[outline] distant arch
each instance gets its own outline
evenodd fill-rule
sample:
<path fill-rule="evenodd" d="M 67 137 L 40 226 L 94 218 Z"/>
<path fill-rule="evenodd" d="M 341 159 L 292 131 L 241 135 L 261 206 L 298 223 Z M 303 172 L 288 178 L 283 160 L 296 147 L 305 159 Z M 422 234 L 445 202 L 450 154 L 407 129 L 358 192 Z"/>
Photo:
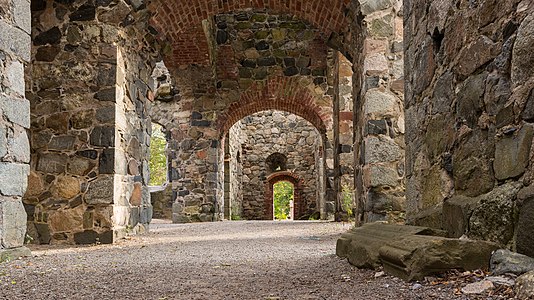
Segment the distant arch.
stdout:
<path fill-rule="evenodd" d="M 332 109 L 331 105 L 320 106 L 318 103 L 332 101 L 328 97 L 323 95 L 319 96 L 312 93 L 307 87 L 303 87 L 298 78 L 293 78 L 277 76 L 264 83 L 254 83 L 245 93 L 241 94 L 240 100 L 233 103 L 220 115 L 217 121 L 217 126 L 221 137 L 224 136 L 235 123 L 244 118 L 255 113 L 268 110 L 278 110 L 292 113 L 303 118 L 309 122 L 323 135 L 332 125 Z"/>
<path fill-rule="evenodd" d="M 273 198 L 274 185 L 279 182 L 284 181 L 290 182 L 294 188 L 294 220 L 298 220 L 303 215 L 304 211 L 304 200 L 302 196 L 303 192 L 302 190 L 304 184 L 301 178 L 295 174 L 291 172 L 287 171 L 281 171 L 270 175 L 267 179 L 265 184 L 264 215 L 266 220 L 272 220 L 274 215 Z"/>

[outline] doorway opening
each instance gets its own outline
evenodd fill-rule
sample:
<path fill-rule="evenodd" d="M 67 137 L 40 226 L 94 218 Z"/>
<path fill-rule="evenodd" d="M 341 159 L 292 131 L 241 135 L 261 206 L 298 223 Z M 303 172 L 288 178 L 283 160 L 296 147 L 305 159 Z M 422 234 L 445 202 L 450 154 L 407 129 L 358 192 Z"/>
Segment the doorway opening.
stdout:
<path fill-rule="evenodd" d="M 166 150 L 167 146 L 167 142 L 164 127 L 156 123 L 152 123 L 152 132 L 150 144 L 150 154 L 149 165 L 150 175 L 149 186 L 162 186 L 166 184 L 168 180 L 167 176 L 168 174 Z"/>
<path fill-rule="evenodd" d="M 294 185 L 288 181 L 281 181 L 273 184 L 273 202 L 274 210 L 273 208 L 274 216 L 274 220 L 294 220 Z"/>

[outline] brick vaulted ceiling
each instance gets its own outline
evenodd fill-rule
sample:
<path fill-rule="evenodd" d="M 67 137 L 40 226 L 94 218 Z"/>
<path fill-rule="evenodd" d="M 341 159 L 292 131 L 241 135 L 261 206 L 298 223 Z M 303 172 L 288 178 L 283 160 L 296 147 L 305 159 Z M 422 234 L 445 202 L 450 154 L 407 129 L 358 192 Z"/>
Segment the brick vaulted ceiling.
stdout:
<path fill-rule="evenodd" d="M 151 9 L 155 14 L 152 21 L 153 26 L 158 30 L 162 38 L 168 42 L 172 48 L 172 52 L 165 62 L 170 66 L 175 66 L 195 64 L 200 65 L 209 65 L 209 48 L 202 24 L 202 21 L 221 13 L 233 12 L 250 9 L 267 10 L 278 14 L 283 13 L 292 15 L 313 25 L 321 32 L 326 40 L 333 33 L 339 33 L 348 27 L 347 11 L 351 0 L 154 0 L 150 5 Z"/>

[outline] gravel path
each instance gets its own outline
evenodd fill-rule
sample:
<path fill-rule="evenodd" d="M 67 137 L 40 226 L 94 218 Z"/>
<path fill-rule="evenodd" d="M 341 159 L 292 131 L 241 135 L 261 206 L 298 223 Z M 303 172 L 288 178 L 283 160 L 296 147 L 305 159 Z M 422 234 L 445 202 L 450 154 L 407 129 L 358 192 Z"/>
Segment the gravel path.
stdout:
<path fill-rule="evenodd" d="M 313 222 L 253 222 L 242 221 L 179 225 L 159 223 L 152 225 L 151 233 L 122 241 L 114 245 L 99 245 L 80 247 L 32 246 L 33 257 L 23 259 L 0 265 L 0 299 L 218 299 L 434 299 L 471 299 L 464 296 L 456 296 L 452 286 L 405 283 L 395 278 L 387 276 L 375 278 L 375 271 L 359 270 L 335 256 L 335 243 L 340 234 L 349 229 L 349 224 Z"/>

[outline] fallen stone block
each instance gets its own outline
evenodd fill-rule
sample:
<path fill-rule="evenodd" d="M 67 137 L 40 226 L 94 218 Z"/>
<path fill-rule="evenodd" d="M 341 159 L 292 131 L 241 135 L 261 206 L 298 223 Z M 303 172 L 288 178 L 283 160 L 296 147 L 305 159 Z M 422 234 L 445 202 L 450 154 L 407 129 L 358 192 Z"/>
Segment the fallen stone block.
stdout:
<path fill-rule="evenodd" d="M 337 242 L 336 253 L 339 257 L 346 258 L 353 265 L 360 268 L 376 268 L 382 264 L 387 273 L 409 281 L 421 279 L 432 274 L 441 273 L 452 269 L 473 270 L 483 268 L 488 268 L 491 254 L 494 250 L 498 249 L 498 245 L 491 242 L 472 240 L 449 239 L 445 237 L 446 232 L 424 227 L 396 225 L 392 225 L 380 223 L 372 223 L 355 228 L 344 234 Z"/>
<path fill-rule="evenodd" d="M 508 273 L 519 275 L 523 274 L 530 271 L 534 270 L 534 258 L 530 257 L 504 249 L 499 249 L 493 253 L 490 263 L 490 269 L 493 275 L 502 275 Z"/>
<path fill-rule="evenodd" d="M 466 240 L 429 236 L 419 236 L 415 235 L 405 237 L 399 240 L 391 241 L 387 243 L 379 249 L 379 254 L 385 270 L 388 273 L 408 281 L 416 280 L 420 280 L 429 275 L 442 273 L 454 269 L 465 270 L 488 269 L 491 253 L 499 248 L 497 244 L 490 242 L 475 240 Z"/>
<path fill-rule="evenodd" d="M 417 235 L 443 235 L 444 232 L 425 227 L 411 226 L 403 226 L 380 223 L 368 223 L 360 227 L 354 228 L 344 234 L 338 239 L 336 247 L 336 255 L 342 258 L 347 258 L 351 264 L 359 268 L 376 268 L 381 265 L 378 250 L 386 243 L 392 241 L 401 239 L 406 236 Z"/>

